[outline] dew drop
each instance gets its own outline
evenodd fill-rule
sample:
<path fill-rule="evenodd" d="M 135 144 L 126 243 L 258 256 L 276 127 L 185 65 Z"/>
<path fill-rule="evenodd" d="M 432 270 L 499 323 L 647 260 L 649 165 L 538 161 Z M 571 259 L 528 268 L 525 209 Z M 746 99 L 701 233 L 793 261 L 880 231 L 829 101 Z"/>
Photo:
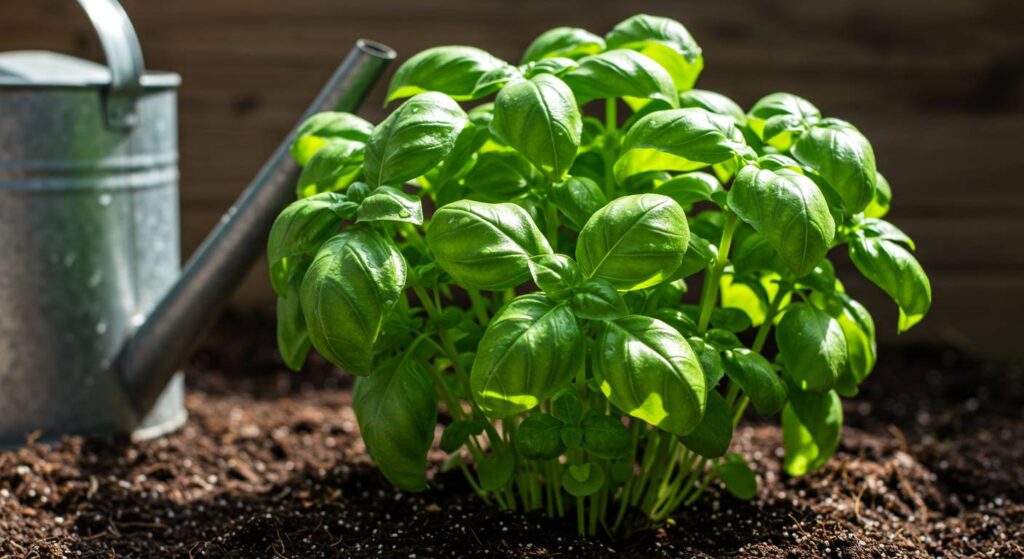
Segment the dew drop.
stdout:
<path fill-rule="evenodd" d="M 112 202 L 112 196 L 108 194 L 103 194 L 98 197 L 98 202 L 100 205 L 105 207 L 110 205 Z"/>

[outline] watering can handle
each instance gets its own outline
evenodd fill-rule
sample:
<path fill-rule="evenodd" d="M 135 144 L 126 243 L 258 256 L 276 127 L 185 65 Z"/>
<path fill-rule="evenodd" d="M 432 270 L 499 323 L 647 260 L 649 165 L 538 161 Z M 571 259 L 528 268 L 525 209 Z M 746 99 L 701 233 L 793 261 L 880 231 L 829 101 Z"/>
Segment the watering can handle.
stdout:
<path fill-rule="evenodd" d="M 115 129 L 130 129 L 138 123 L 136 104 L 142 92 L 141 79 L 144 69 L 143 57 L 137 35 L 126 13 L 117 0 L 76 0 L 90 20 L 99 38 L 112 79 L 105 100 L 105 113 L 108 126 Z"/>

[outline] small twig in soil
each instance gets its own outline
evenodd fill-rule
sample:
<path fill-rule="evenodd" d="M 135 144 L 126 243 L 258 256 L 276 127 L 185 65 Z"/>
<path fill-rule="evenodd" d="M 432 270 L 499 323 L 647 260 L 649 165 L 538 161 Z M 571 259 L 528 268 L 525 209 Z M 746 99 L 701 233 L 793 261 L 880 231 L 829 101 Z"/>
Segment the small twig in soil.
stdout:
<path fill-rule="evenodd" d="M 797 527 L 802 534 L 807 538 L 812 537 L 806 531 L 803 527 L 801 522 L 791 512 L 787 515 L 796 523 Z"/>

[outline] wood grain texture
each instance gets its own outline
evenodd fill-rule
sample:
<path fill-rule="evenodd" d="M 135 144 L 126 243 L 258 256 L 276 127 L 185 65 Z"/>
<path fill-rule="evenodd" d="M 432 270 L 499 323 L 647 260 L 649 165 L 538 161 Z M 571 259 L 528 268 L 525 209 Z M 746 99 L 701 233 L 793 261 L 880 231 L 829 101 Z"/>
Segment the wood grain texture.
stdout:
<path fill-rule="evenodd" d="M 1024 176 L 1024 32 L 1024 3 L 1017 0 L 775 0 L 664 0 L 633 2 L 617 0 L 522 0 L 515 2 L 471 0 L 377 0 L 369 3 L 344 0 L 122 0 L 137 27 L 149 67 L 178 72 L 184 77 L 180 100 L 183 246 L 186 253 L 194 249 L 291 126 L 356 38 L 367 36 L 395 47 L 401 60 L 422 49 L 441 44 L 472 44 L 514 61 L 533 36 L 555 25 L 576 25 L 602 34 L 622 18 L 640 11 L 674 17 L 687 25 L 705 51 L 706 69 L 698 86 L 721 91 L 747 107 L 766 93 L 783 89 L 810 98 L 828 115 L 853 121 L 872 140 L 880 167 L 894 188 L 894 220 L 919 242 L 919 256 L 933 278 L 935 303 L 931 316 L 903 339 L 948 339 L 1003 357 L 1024 358 L 1024 347 L 1016 341 L 1012 318 L 1024 315 L 1024 188 L 1017 178 Z M 73 0 L 6 0 L 0 11 L 0 49 L 45 48 L 96 58 L 100 50 Z M 878 313 L 882 340 L 895 338 L 895 310 L 874 287 L 854 279 L 849 288 Z M 235 300 L 237 304 L 270 306 L 272 298 L 262 263 L 251 275 Z M 374 121 L 382 118 L 383 83 L 361 113 Z"/>

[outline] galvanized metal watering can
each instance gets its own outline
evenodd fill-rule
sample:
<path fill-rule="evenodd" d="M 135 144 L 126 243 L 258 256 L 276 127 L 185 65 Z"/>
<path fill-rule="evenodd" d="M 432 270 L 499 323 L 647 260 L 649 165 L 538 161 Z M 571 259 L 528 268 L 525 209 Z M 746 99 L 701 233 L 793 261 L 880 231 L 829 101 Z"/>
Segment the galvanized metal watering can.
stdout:
<path fill-rule="evenodd" d="M 97 30 L 107 66 L 51 52 L 25 51 L 0 54 L 0 446 L 22 445 L 30 432 L 49 440 L 68 433 L 113 434 L 132 433 L 135 438 L 156 437 L 181 425 L 185 419 L 183 378 L 177 366 L 264 249 L 267 234 L 276 215 L 291 200 L 298 169 L 286 154 L 293 130 L 178 276 L 179 260 L 176 89 L 181 80 L 177 74 L 145 71 L 137 36 L 117 0 L 78 0 Z M 355 110 L 395 54 L 383 45 L 359 40 L 304 115 L 325 110 Z"/>

